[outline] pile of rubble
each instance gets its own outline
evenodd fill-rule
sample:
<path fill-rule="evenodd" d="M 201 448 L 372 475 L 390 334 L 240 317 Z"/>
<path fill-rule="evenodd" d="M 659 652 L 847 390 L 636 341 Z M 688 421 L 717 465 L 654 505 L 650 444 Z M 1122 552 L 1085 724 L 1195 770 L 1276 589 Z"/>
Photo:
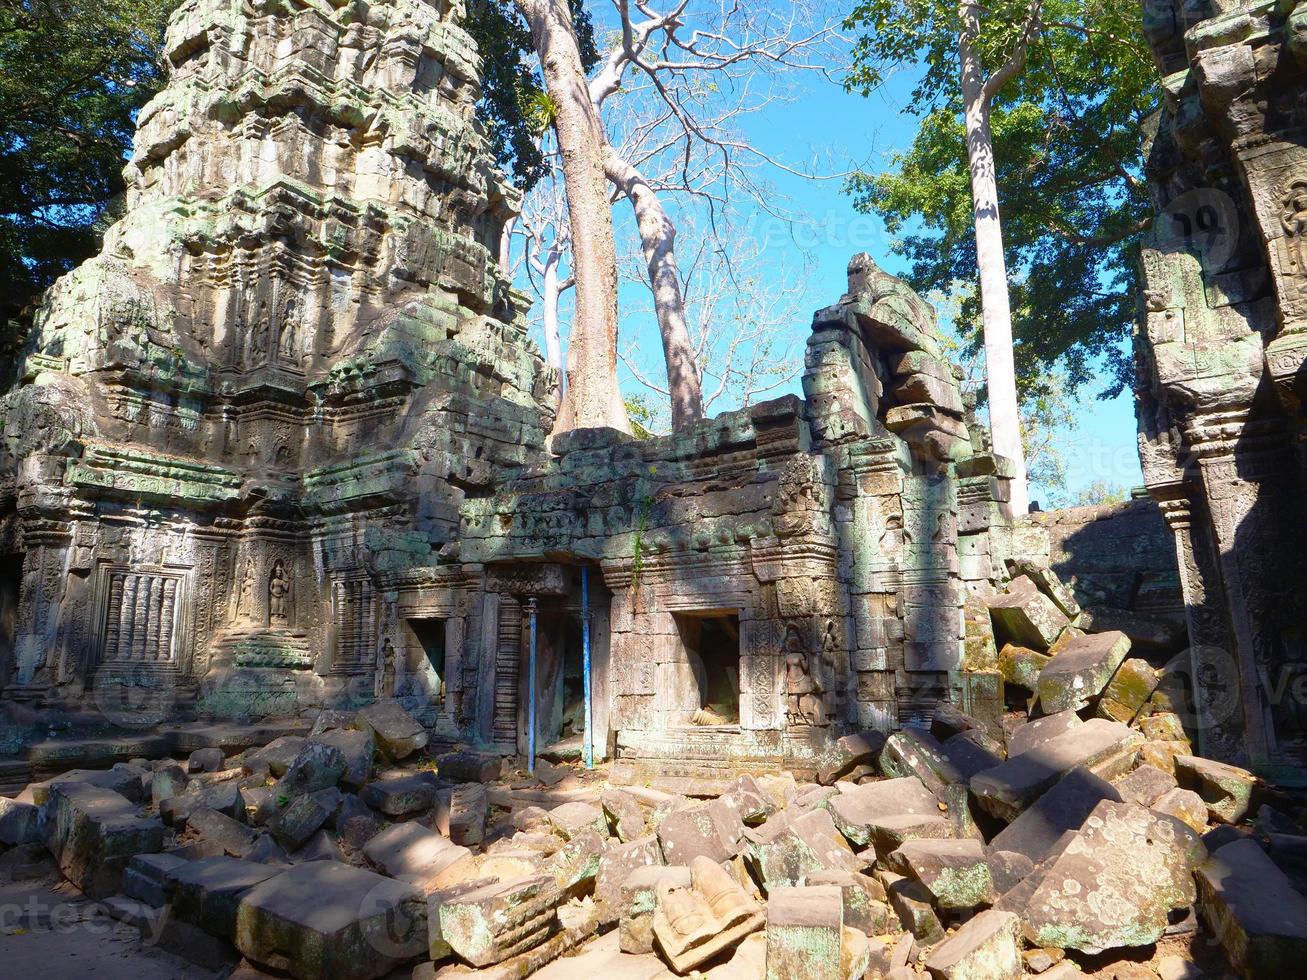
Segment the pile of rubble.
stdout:
<path fill-rule="evenodd" d="M 1030 569 L 969 619 L 971 667 L 1001 671 L 1012 710 L 978 717 L 941 702 L 927 728 L 849 735 L 831 747 L 813 784 L 786 774 L 742 774 L 719 790 L 684 796 L 543 762 L 531 777 L 506 760 L 465 751 L 432 756 L 423 727 L 392 701 L 353 712 L 323 711 L 304 730 L 227 757 L 219 747 L 197 750 L 186 760 L 137 760 L 106 771 L 72 770 L 0 801 L 0 863 L 11 873 L 37 874 L 50 866 L 116 918 L 136 925 L 153 940 L 211 968 L 243 959 L 242 974 L 361 980 L 413 969 L 413 977 L 525 977 L 607 933 L 625 956 L 651 967 L 639 976 L 703 974 L 716 980 L 759 978 L 997 980 L 1026 976 L 1180 980 L 1212 975 L 1204 948 L 1224 951 L 1220 967 L 1247 977 L 1291 977 L 1307 955 L 1307 829 L 1285 800 L 1246 771 L 1193 755 L 1166 672 L 1132 655 L 1125 632 L 1090 633 L 1069 591 L 1048 570 Z"/>

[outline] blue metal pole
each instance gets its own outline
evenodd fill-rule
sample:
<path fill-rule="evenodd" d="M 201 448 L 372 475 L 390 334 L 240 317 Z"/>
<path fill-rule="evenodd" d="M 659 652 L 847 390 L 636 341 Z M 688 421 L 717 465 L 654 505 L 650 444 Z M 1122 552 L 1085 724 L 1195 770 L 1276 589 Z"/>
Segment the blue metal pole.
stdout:
<path fill-rule="evenodd" d="M 583 566 L 581 574 L 582 590 L 583 672 L 584 704 L 584 761 L 586 769 L 593 769 L 594 762 L 593 753 L 591 670 L 591 635 L 588 581 L 588 567 Z"/>
<path fill-rule="evenodd" d="M 529 629 L 528 704 L 528 772 L 533 774 L 535 769 L 537 728 L 536 720 L 537 652 L 537 616 L 538 604 L 536 598 L 531 598 L 528 603 Z"/>

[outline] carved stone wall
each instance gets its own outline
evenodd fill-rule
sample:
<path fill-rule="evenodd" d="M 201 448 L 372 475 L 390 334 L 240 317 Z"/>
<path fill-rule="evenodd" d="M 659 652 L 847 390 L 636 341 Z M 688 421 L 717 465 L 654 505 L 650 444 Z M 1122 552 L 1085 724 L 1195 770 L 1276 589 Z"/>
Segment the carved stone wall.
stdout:
<path fill-rule="evenodd" d="M 1146 479 L 1174 534 L 1201 705 L 1203 752 L 1266 768 L 1299 767 L 1307 760 L 1307 738 L 1292 691 L 1307 662 L 1307 584 L 1301 574 L 1305 521 L 1303 396 L 1307 350 L 1307 266 L 1303 265 L 1307 176 L 1307 6 L 1301 4 L 1146 2 L 1147 34 L 1164 80 L 1166 98 L 1147 168 L 1160 215 L 1142 256 L 1146 291 L 1137 351 L 1140 444 Z"/>

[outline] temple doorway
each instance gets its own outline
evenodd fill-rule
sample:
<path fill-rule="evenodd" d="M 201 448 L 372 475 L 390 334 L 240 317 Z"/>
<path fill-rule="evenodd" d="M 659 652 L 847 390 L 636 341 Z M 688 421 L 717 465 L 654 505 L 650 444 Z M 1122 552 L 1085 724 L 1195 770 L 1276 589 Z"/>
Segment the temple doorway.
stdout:
<path fill-rule="evenodd" d="M 714 611 L 677 615 L 676 620 L 681 642 L 697 689 L 693 694 L 698 703 L 693 723 L 703 725 L 738 725 L 740 717 L 740 629 L 738 612 Z"/>
<path fill-rule="evenodd" d="M 4 687 L 5 680 L 13 666 L 18 624 L 18 609 L 21 591 L 23 568 L 23 555 L 10 555 L 4 557 L 0 566 L 0 690 Z"/>

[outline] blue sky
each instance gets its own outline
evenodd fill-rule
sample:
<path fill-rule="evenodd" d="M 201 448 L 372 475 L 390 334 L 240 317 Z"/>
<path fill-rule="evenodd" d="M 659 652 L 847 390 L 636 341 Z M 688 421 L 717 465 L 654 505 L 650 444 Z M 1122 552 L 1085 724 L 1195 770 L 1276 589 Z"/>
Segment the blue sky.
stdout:
<path fill-rule="evenodd" d="M 743 232 L 764 248 L 769 267 L 787 270 L 787 283 L 800 291 L 792 333 L 793 355 L 800 364 L 812 312 L 836 301 L 846 288 L 845 270 L 850 256 L 866 250 L 885 270 L 902 275 L 907 265 L 892 251 L 890 237 L 877 217 L 856 213 L 841 180 L 809 181 L 774 169 L 766 177 L 788 209 L 806 215 L 806 224 L 798 229 L 801 249 L 787 239 L 787 229 L 756 209 L 743 208 Z M 746 133 L 763 152 L 799 169 L 814 168 L 828 175 L 859 167 L 875 170 L 885 167 L 891 153 L 909 146 L 917 124 L 905 109 L 913 78 L 903 72 L 870 98 L 846 94 L 837 85 L 813 75 L 796 81 L 792 101 L 777 104 L 747 119 Z M 1129 393 L 1107 402 L 1097 398 L 1097 390 L 1085 390 L 1078 408 L 1079 428 L 1063 433 L 1060 442 L 1066 466 L 1068 498 L 1099 480 L 1128 489 L 1143 483 L 1136 450 L 1133 403 Z M 646 291 L 630 283 L 622 290 L 624 348 L 633 335 L 639 339 L 642 367 L 649 376 L 661 373 L 660 349 Z M 617 207 L 618 236 L 634 236 L 626 206 Z M 623 371 L 623 389 L 629 393 L 641 390 L 628 371 Z M 1035 486 L 1031 496 L 1048 504 L 1048 489 Z M 683 232 L 678 246 L 683 256 L 693 245 Z M 714 411 L 734 406 L 718 404 Z"/>

